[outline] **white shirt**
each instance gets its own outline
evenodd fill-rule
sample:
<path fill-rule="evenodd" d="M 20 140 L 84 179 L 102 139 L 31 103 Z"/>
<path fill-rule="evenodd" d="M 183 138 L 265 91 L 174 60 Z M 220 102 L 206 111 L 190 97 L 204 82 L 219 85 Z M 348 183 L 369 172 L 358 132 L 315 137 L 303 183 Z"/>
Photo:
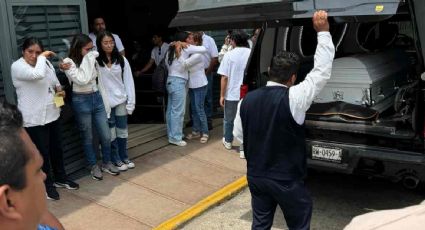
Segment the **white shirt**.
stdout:
<path fill-rule="evenodd" d="M 189 58 L 184 61 L 184 65 L 185 65 L 189 72 L 189 78 L 188 87 L 193 89 L 194 88 L 199 88 L 204 86 L 208 84 L 208 82 L 207 78 L 205 74 L 204 64 L 203 61 L 202 54 L 194 53 L 196 54 L 192 54 Z"/>
<path fill-rule="evenodd" d="M 228 77 L 228 82 L 225 94 L 225 100 L 234 101 L 240 101 L 240 88 L 243 82 L 244 74 L 247 63 L 250 55 L 251 49 L 244 47 L 236 47 L 225 54 L 217 72 L 220 75 Z"/>
<path fill-rule="evenodd" d="M 100 94 L 101 94 L 107 116 L 109 119 L 111 110 L 109 103 L 108 96 L 103 84 L 102 78 L 97 78 L 100 75 L 97 61 L 96 60 L 99 54 L 97 51 L 90 51 L 84 56 L 82 61 L 79 67 L 77 67 L 73 60 L 69 58 L 65 58 L 63 62 L 66 63 L 70 63 L 71 67 L 67 70 L 64 71 L 69 80 L 73 82 L 73 92 L 78 92 L 82 93 L 87 92 L 91 92 L 99 90 Z M 96 77 L 98 80 L 98 84 L 96 84 Z"/>
<path fill-rule="evenodd" d="M 55 87 L 60 85 L 55 73 L 54 69 L 50 62 L 45 57 L 40 55 L 37 59 L 36 65 L 32 66 L 26 62 L 23 58 L 21 58 L 14 62 L 11 67 L 11 73 L 13 84 L 16 89 L 18 104 L 18 108 L 22 114 L 24 123 L 23 126 L 28 127 L 41 126 L 52 122 L 58 119 L 60 115 L 60 109 L 55 106 L 54 101 Z"/>
<path fill-rule="evenodd" d="M 169 45 L 168 43 L 163 42 L 161 46 L 161 47 L 156 46 L 152 49 L 151 54 L 151 59 L 153 59 L 154 60 L 156 65 L 157 65 L 157 67 L 160 62 L 165 56 L 167 51 L 168 51 Z"/>
<path fill-rule="evenodd" d="M 166 64 L 168 68 L 168 75 L 182 78 L 188 80 L 188 71 L 185 65 L 184 66 L 184 62 L 191 54 L 198 53 L 206 53 L 207 51 L 205 47 L 201 46 L 188 45 L 190 46 L 186 47 L 188 48 L 182 49 L 180 57 L 176 59 L 174 59 L 171 65 L 169 65 L 168 60 L 168 54 L 167 52 L 166 59 Z"/>
<path fill-rule="evenodd" d="M 218 57 L 218 49 L 216 44 L 213 38 L 203 33 L 202 38 L 203 39 L 202 46 L 204 46 L 207 50 L 208 52 L 203 55 L 204 67 L 204 69 L 207 69 L 209 67 L 211 59 L 214 58 Z"/>
<path fill-rule="evenodd" d="M 333 59 L 335 54 L 335 50 L 330 33 L 328 32 L 319 32 L 317 36 L 318 38 L 318 43 L 314 59 L 314 66 L 303 81 L 297 85 L 293 86 L 289 88 L 289 105 L 291 113 L 295 121 L 301 126 L 305 120 L 305 113 L 309 108 L 313 100 L 320 92 L 326 84 L 326 82 L 330 79 Z M 237 113 L 234 122 L 233 134 L 239 141 L 243 140 L 243 135 L 242 124 L 240 116 L 240 107 L 242 100 L 238 103 Z M 268 81 L 266 86 L 275 86 L 288 87 L 284 85 L 274 82 Z"/>
<path fill-rule="evenodd" d="M 135 108 L 135 91 L 134 82 L 130 65 L 127 59 L 124 56 L 124 72 L 119 63 L 112 64 L 111 68 L 108 68 L 106 63 L 104 67 L 99 66 L 100 77 L 102 78 L 102 81 L 106 91 L 108 92 L 108 96 L 110 107 L 113 108 L 121 104 L 126 103 L 126 107 L 128 114 L 132 114 Z"/>
<path fill-rule="evenodd" d="M 112 34 L 114 38 L 115 42 L 115 44 L 119 52 L 120 52 L 124 51 L 124 47 L 122 42 L 119 36 L 115 34 Z M 92 41 L 94 46 L 94 50 L 97 50 L 96 39 L 97 39 L 95 34 L 93 32 L 89 34 L 89 38 L 90 37 Z"/>

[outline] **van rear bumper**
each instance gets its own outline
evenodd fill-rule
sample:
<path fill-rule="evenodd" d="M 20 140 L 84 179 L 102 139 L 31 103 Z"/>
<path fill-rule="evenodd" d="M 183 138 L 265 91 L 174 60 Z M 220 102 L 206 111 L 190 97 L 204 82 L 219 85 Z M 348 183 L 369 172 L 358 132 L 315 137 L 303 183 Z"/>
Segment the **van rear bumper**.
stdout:
<path fill-rule="evenodd" d="M 308 166 L 311 168 L 349 174 L 364 174 L 379 177 L 387 177 L 394 181 L 398 181 L 407 176 L 412 176 L 416 177 L 421 181 L 425 181 L 425 154 L 416 152 L 402 151 L 395 149 L 362 145 L 311 140 L 306 141 L 307 146 Z M 315 149 L 319 148 L 324 149 L 335 149 L 343 153 L 339 161 L 318 158 L 317 154 L 313 154 L 313 145 Z"/>

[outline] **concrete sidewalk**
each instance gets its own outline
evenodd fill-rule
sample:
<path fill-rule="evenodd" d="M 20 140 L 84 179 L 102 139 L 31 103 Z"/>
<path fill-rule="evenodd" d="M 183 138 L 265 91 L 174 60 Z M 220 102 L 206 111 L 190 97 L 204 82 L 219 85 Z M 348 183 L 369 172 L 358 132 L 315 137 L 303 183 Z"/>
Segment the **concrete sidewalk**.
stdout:
<path fill-rule="evenodd" d="M 198 139 L 189 141 L 187 146 L 181 147 L 170 145 L 154 151 L 135 159 L 136 168 L 122 173 L 116 177 L 104 174 L 104 180 L 95 181 L 88 175 L 76 181 L 80 184 L 80 189 L 75 191 L 59 189 L 61 201 L 48 201 L 49 209 L 57 216 L 67 229 L 151 229 L 191 207 L 206 197 L 246 174 L 246 161 L 240 159 L 236 147 L 231 151 L 226 150 L 222 145 L 222 126 L 217 126 L 212 130 L 208 144 L 200 144 Z M 142 145 L 129 150 L 137 155 L 137 151 L 141 151 L 147 146 Z M 167 137 L 161 137 L 165 142 Z"/>

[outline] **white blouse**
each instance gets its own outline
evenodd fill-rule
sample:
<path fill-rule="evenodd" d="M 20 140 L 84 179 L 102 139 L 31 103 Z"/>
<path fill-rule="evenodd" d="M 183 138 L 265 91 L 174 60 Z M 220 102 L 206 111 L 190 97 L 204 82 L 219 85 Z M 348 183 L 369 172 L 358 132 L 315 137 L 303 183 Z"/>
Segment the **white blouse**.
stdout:
<path fill-rule="evenodd" d="M 22 112 L 24 123 L 24 127 L 42 126 L 52 122 L 58 119 L 60 115 L 60 109 L 55 106 L 54 101 L 55 87 L 60 85 L 53 67 L 51 63 L 43 56 L 39 56 L 35 66 L 31 66 L 22 58 L 14 62 L 11 67 L 11 73 L 13 84 L 16 89 L 18 104 L 18 109 Z"/>
<path fill-rule="evenodd" d="M 179 77 L 188 80 L 188 72 L 186 66 L 185 67 L 184 62 L 191 54 L 198 53 L 206 53 L 207 51 L 206 47 L 200 46 L 196 46 L 190 45 L 186 48 L 182 49 L 181 54 L 176 60 L 175 58 L 170 66 L 168 62 L 168 57 L 169 53 L 167 53 L 166 58 L 166 64 L 168 68 L 168 75 L 170 76 Z"/>
<path fill-rule="evenodd" d="M 133 77 L 130 65 L 127 59 L 124 57 L 125 64 L 124 65 L 124 72 L 119 63 L 112 64 L 111 68 L 108 68 L 106 63 L 104 67 L 99 66 L 100 78 L 101 76 L 103 84 L 108 94 L 109 103 L 112 109 L 113 108 L 123 103 L 126 103 L 126 107 L 128 114 L 132 114 L 135 108 L 135 89 Z"/>
<path fill-rule="evenodd" d="M 96 59 L 100 54 L 96 51 L 90 51 L 84 56 L 82 61 L 79 67 L 77 67 L 73 60 L 69 58 L 65 58 L 63 62 L 66 63 L 70 63 L 71 67 L 67 70 L 64 71 L 69 80 L 73 82 L 73 92 L 78 92 L 82 93 L 87 92 L 94 92 L 99 90 L 101 95 L 108 118 L 110 117 L 111 108 L 110 107 L 108 97 L 102 81 L 102 78 L 98 78 L 98 82 L 96 85 L 96 79 L 100 74 L 98 68 L 98 64 Z"/>
<path fill-rule="evenodd" d="M 208 82 L 207 78 L 205 74 L 204 64 L 202 54 L 194 53 L 196 54 L 192 54 L 189 58 L 184 61 L 184 65 L 185 65 L 189 72 L 189 78 L 188 87 L 193 89 L 194 88 L 199 88 L 204 86 L 208 84 Z"/>

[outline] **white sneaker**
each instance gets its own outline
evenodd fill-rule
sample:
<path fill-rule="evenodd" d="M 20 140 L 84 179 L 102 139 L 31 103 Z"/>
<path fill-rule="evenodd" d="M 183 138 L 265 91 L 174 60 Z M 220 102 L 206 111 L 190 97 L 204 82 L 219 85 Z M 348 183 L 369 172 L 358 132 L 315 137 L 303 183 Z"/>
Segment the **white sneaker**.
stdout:
<path fill-rule="evenodd" d="M 121 161 L 119 161 L 113 164 L 118 168 L 118 170 L 122 171 L 126 171 L 128 170 L 128 166 L 124 163 Z"/>
<path fill-rule="evenodd" d="M 232 148 L 232 143 L 230 142 L 226 142 L 224 136 L 222 140 L 224 146 L 227 150 L 231 150 Z"/>
<path fill-rule="evenodd" d="M 134 163 L 128 159 L 123 161 L 123 162 L 125 162 L 123 163 L 127 165 L 128 169 L 132 169 L 135 168 L 135 163 Z"/>
<path fill-rule="evenodd" d="M 175 144 L 173 145 L 181 146 L 182 147 L 187 145 L 187 142 L 186 142 L 182 140 L 180 141 L 175 142 L 173 141 L 169 141 L 170 144 Z"/>
<path fill-rule="evenodd" d="M 239 151 L 239 155 L 241 156 L 238 156 L 242 159 L 245 159 L 244 150 L 243 149 L 243 145 L 241 145 Z"/>
<path fill-rule="evenodd" d="M 244 151 L 241 151 L 239 152 L 240 156 L 238 156 L 242 159 L 245 159 Z"/>

